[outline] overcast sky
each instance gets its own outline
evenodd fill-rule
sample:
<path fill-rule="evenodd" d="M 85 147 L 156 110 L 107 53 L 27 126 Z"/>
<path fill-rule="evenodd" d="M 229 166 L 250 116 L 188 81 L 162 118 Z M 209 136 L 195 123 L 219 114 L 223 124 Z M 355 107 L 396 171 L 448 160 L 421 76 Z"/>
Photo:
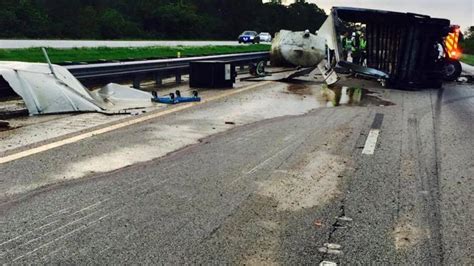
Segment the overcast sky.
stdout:
<path fill-rule="evenodd" d="M 328 12 L 332 6 L 364 7 L 365 8 L 381 9 L 395 11 L 409 12 L 429 15 L 433 17 L 446 18 L 450 20 L 452 24 L 456 24 L 461 25 L 463 29 L 465 29 L 472 25 L 474 26 L 474 0 L 308 0 L 308 2 L 316 3 L 320 7 Z M 295 1 L 289 0 L 290 3 Z"/>

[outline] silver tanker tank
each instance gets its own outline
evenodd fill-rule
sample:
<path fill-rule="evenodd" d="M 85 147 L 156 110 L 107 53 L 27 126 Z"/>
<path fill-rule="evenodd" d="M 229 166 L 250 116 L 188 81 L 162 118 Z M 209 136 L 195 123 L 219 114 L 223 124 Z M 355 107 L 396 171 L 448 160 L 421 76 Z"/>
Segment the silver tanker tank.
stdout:
<path fill-rule="evenodd" d="M 308 31 L 295 32 L 286 30 L 281 30 L 275 37 L 272 43 L 271 52 L 271 62 L 273 66 L 286 66 L 291 65 L 299 67 L 315 67 L 322 61 L 325 59 L 326 43 L 326 38 L 320 37 L 316 35 L 312 34 Z"/>

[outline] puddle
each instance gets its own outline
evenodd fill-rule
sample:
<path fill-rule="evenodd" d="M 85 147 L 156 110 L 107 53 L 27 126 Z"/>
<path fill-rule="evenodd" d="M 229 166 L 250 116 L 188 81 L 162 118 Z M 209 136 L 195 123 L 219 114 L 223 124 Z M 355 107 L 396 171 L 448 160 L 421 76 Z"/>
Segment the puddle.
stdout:
<path fill-rule="evenodd" d="M 341 106 L 374 106 L 388 106 L 395 105 L 394 103 L 384 99 L 376 92 L 367 89 L 361 88 L 350 87 L 342 86 L 333 86 L 330 88 L 324 85 L 321 91 L 321 94 L 326 102 L 326 106 L 330 107 Z"/>
<path fill-rule="evenodd" d="M 389 106 L 394 105 L 394 103 L 383 98 L 381 94 L 377 92 L 362 88 L 354 87 L 350 87 L 337 85 L 329 87 L 325 84 L 320 90 L 313 86 L 302 83 L 294 83 L 286 85 L 287 86 L 283 93 L 296 95 L 306 97 L 314 95 L 321 106 L 331 107 L 342 106 L 362 106 L 366 107 L 371 106 Z"/>

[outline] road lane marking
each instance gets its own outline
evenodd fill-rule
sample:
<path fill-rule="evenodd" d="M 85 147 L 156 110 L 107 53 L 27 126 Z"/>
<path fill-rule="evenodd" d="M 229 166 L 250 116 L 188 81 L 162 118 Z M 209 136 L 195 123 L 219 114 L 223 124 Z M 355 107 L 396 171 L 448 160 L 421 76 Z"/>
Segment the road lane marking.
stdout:
<path fill-rule="evenodd" d="M 365 143 L 364 148 L 362 152 L 362 154 L 367 155 L 373 155 L 375 151 L 380 133 L 382 124 L 384 118 L 384 114 L 377 113 L 375 116 L 374 120 Z"/>
<path fill-rule="evenodd" d="M 320 264 L 320 266 L 337 266 L 337 263 L 329 261 L 322 261 Z"/>
<path fill-rule="evenodd" d="M 367 138 L 362 154 L 369 155 L 373 155 L 375 151 L 376 146 L 380 132 L 380 130 L 378 129 L 371 129 Z"/>
<path fill-rule="evenodd" d="M 173 113 L 188 109 L 192 107 L 200 105 L 214 101 L 253 89 L 273 83 L 270 81 L 265 82 L 259 83 L 254 85 L 231 91 L 205 99 L 200 102 L 194 103 L 182 104 L 177 107 L 159 112 L 141 116 L 134 119 L 103 128 L 95 130 L 65 139 L 54 142 L 6 156 L 0 158 L 0 164 L 2 164 L 13 161 L 36 154 L 60 147 L 66 145 L 81 141 L 82 140 L 113 131 L 160 117 Z"/>

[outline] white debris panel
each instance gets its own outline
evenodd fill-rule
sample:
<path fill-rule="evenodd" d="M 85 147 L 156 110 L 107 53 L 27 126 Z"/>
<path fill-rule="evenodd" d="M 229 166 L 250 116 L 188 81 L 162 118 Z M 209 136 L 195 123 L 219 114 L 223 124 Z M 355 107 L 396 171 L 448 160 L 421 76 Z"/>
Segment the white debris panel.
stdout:
<path fill-rule="evenodd" d="M 57 65 L 52 65 L 55 75 L 52 74 L 48 64 L 17 62 L 0 62 L 0 74 L 10 86 L 24 101 L 28 110 L 30 115 L 76 112 L 113 112 L 129 108 L 138 108 L 151 106 L 151 93 L 136 90 L 128 87 L 115 84 L 110 84 L 98 91 L 92 93 L 87 89 L 65 68 Z"/>

